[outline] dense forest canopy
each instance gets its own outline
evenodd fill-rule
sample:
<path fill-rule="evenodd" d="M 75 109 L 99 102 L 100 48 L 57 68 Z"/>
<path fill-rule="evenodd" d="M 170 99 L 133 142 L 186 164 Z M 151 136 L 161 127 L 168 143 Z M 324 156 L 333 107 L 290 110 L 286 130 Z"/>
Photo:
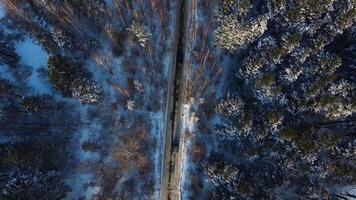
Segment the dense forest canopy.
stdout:
<path fill-rule="evenodd" d="M 0 200 L 43 200 L 64 199 L 73 200 L 166 199 L 242 199 L 356 199 L 356 0 L 192 0 L 178 1 L 154 0 L 0 0 Z"/>

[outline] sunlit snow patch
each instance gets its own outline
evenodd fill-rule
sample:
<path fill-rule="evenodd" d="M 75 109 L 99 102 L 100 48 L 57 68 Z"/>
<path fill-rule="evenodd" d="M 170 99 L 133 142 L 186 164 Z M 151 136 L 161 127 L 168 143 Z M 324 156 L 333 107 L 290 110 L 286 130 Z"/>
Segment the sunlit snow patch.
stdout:
<path fill-rule="evenodd" d="M 193 106 L 194 104 L 194 98 L 191 98 L 188 103 L 183 105 L 183 110 L 182 125 L 182 129 L 183 133 L 186 132 L 193 132 L 195 125 L 198 120 L 198 119 L 195 115 L 195 113 L 191 111 L 192 104 Z"/>
<path fill-rule="evenodd" d="M 195 115 L 195 114 L 191 109 L 194 104 L 194 98 L 191 98 L 188 103 L 184 104 L 183 107 L 183 111 L 181 133 L 181 138 L 179 146 L 180 152 L 181 150 L 180 157 L 181 155 L 179 166 L 181 172 L 180 175 L 180 179 L 178 189 L 180 199 L 185 199 L 182 195 L 182 191 L 184 190 L 184 186 L 186 182 L 186 174 L 188 166 L 187 153 L 188 155 L 187 149 L 188 151 L 188 145 L 190 145 L 189 135 L 187 134 L 193 134 L 195 127 L 196 123 L 198 119 Z"/>

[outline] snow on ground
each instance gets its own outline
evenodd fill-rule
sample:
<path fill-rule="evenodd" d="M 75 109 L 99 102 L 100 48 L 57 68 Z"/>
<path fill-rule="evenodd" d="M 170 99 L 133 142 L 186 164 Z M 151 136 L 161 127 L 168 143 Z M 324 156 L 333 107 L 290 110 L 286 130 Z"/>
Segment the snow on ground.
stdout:
<path fill-rule="evenodd" d="M 33 68 L 32 73 L 28 81 L 29 86 L 30 86 L 34 89 L 35 93 L 39 94 L 48 93 L 46 94 L 51 93 L 51 87 L 48 85 L 42 82 L 39 78 L 39 74 L 37 70 L 41 67 L 45 67 L 47 64 L 48 55 L 42 48 L 42 47 L 35 43 L 33 39 L 29 38 L 27 38 L 23 41 L 21 41 L 15 44 L 16 53 L 21 57 L 21 58 L 20 62 Z"/>
<path fill-rule="evenodd" d="M 4 6 L 1 0 L 0 2 L 0 19 L 4 17 L 5 15 L 5 11 Z"/>
<path fill-rule="evenodd" d="M 189 163 L 187 158 L 188 154 L 188 145 L 190 145 L 190 143 L 185 136 L 185 135 L 186 134 L 182 135 L 181 140 L 179 145 L 181 150 L 181 154 L 179 155 L 181 156 L 179 165 L 180 177 L 180 181 L 178 185 L 179 199 L 189 199 L 185 196 L 189 193 L 183 191 L 186 189 L 185 186 L 187 182 L 186 177 L 187 179 L 187 173 Z"/>
<path fill-rule="evenodd" d="M 68 192 L 66 197 L 64 198 L 67 200 L 76 200 L 80 197 L 84 197 L 84 199 L 91 199 L 93 195 L 95 195 L 101 189 L 97 186 L 91 186 L 90 184 L 93 180 L 94 177 L 92 175 L 82 173 L 84 174 L 77 174 L 67 179 L 66 179 L 65 183 L 70 186 L 71 190 L 72 191 Z"/>
<path fill-rule="evenodd" d="M 161 122 L 164 121 L 164 113 L 162 112 L 158 112 L 156 113 L 150 113 L 150 118 L 152 125 L 151 132 L 151 136 L 152 136 L 156 139 L 157 143 L 155 152 L 153 155 L 154 164 L 155 186 L 154 190 L 155 190 L 153 194 L 152 199 L 159 199 L 160 195 L 161 183 L 160 185 L 161 175 L 161 168 L 162 168 L 161 164 L 161 160 L 163 156 L 162 154 L 162 150 L 163 146 L 161 145 L 163 141 L 162 137 L 164 133 L 164 123 Z"/>
<path fill-rule="evenodd" d="M 196 118 L 195 113 L 191 111 L 192 104 L 193 106 L 194 104 L 194 98 L 191 98 L 189 102 L 188 103 L 183 105 L 183 116 L 182 120 L 183 120 L 182 126 L 182 130 L 185 132 L 190 132 L 191 134 L 194 130 L 195 125 L 198 119 Z"/>
<path fill-rule="evenodd" d="M 347 187 L 340 185 L 333 187 L 331 192 L 334 192 L 336 194 L 345 195 L 350 194 L 356 196 L 356 185 L 346 186 Z"/>
<path fill-rule="evenodd" d="M 164 58 L 163 62 L 164 68 L 164 72 L 165 76 L 169 76 L 168 75 L 170 72 L 170 68 L 172 60 L 170 56 L 171 55 L 166 55 Z"/>
<path fill-rule="evenodd" d="M 70 171 L 66 172 L 65 181 L 72 189 L 65 199 L 71 200 L 73 199 L 77 200 L 81 195 L 85 199 L 91 199 L 90 197 L 99 192 L 100 187 L 92 185 L 96 184 L 95 176 L 88 168 L 87 163 L 91 166 L 95 165 L 94 163 L 101 159 L 106 160 L 110 159 L 110 157 L 101 158 L 99 154 L 90 152 L 86 152 L 81 149 L 81 144 L 88 140 L 94 140 L 100 137 L 102 126 L 101 121 L 89 121 L 88 114 L 88 108 L 91 106 L 83 105 L 73 99 L 64 97 L 52 90 L 50 84 L 42 82 L 37 71 L 38 69 L 47 65 L 48 54 L 32 39 L 24 36 L 25 40 L 15 43 L 16 52 L 21 58 L 21 64 L 29 66 L 33 69 L 31 75 L 27 78 L 26 83 L 33 88 L 33 92 L 37 94 L 49 93 L 54 95 L 55 99 L 75 105 L 77 111 L 81 113 L 81 120 L 84 124 L 74 134 L 70 145 L 74 155 L 73 162 L 75 162 L 74 171 Z M 93 60 L 89 60 L 86 66 L 93 74 L 94 78 L 103 88 L 104 92 L 110 95 L 105 95 L 105 104 L 115 103 L 117 97 L 115 89 L 110 84 L 111 82 L 126 86 L 126 79 L 121 57 L 112 57 L 108 50 L 103 49 L 101 52 L 103 56 L 108 57 L 111 62 L 113 75 L 106 72 L 104 68 L 100 67 L 96 64 L 91 63 Z M 158 111 L 145 113 L 151 123 L 151 136 L 156 142 L 154 153 L 152 157 L 154 168 L 154 176 L 155 186 L 152 199 L 159 199 L 161 186 L 162 151 L 164 143 L 163 139 L 165 115 L 164 114 L 164 106 Z M 169 70 L 172 61 L 169 52 L 162 63 L 164 70 L 161 80 L 166 80 L 169 75 Z M 8 80 L 15 80 L 9 71 L 7 66 L 0 66 L 0 77 L 4 76 Z M 165 41 L 168 47 L 172 46 L 172 37 L 168 37 Z M 5 15 L 3 8 L 1 5 L 2 1 L 0 0 L 0 19 Z M 159 95 L 162 95 L 162 101 L 160 105 L 164 105 L 165 93 L 163 89 Z M 169 16 L 175 16 L 172 4 Z M 170 23 L 169 28 L 170 32 L 173 33 L 173 23 Z M 136 62 L 139 66 L 144 65 L 144 60 Z M 107 5 L 112 6 L 112 0 L 106 0 Z M 160 49 L 159 43 L 157 43 L 155 48 Z M 124 56 L 131 57 L 130 53 Z M 126 114 L 120 110 L 121 114 L 124 115 Z"/>
<path fill-rule="evenodd" d="M 351 187 L 350 187 L 348 191 L 346 192 L 353 195 L 356 196 L 356 185 L 355 185 Z"/>
<path fill-rule="evenodd" d="M 16 81 L 12 74 L 11 73 L 8 69 L 9 68 L 5 65 L 0 65 L 0 78 L 2 78 L 11 82 L 15 82 Z"/>
<path fill-rule="evenodd" d="M 191 98 L 187 103 L 183 105 L 182 117 L 181 134 L 181 138 L 179 146 L 179 149 L 181 149 L 180 158 L 179 169 L 180 167 L 180 181 L 178 186 L 178 190 L 180 199 L 187 199 L 186 195 L 189 193 L 185 192 L 184 192 L 187 181 L 186 179 L 187 177 L 187 173 L 186 173 L 189 167 L 188 156 L 188 148 L 189 150 L 191 144 L 191 140 L 189 140 L 189 136 L 190 134 L 194 134 L 195 128 L 196 122 L 197 124 L 198 119 L 192 111 L 192 107 L 194 104 L 194 98 Z"/>
<path fill-rule="evenodd" d="M 94 176 L 90 170 L 86 168 L 82 169 L 81 170 L 80 166 L 86 166 L 87 164 L 91 165 L 97 162 L 101 159 L 100 154 L 96 152 L 92 152 L 84 151 L 80 146 L 86 141 L 92 141 L 96 139 L 100 136 L 102 125 L 100 122 L 94 121 L 89 121 L 88 116 L 88 111 L 89 105 L 84 105 L 80 103 L 74 99 L 64 98 L 65 101 L 75 104 L 78 109 L 77 112 L 80 112 L 80 116 L 81 120 L 84 124 L 74 133 L 71 143 L 71 147 L 73 151 L 74 157 L 73 159 L 75 163 L 74 170 L 73 172 L 70 172 L 69 176 L 65 178 L 65 183 L 71 187 L 73 191 L 67 193 L 67 197 L 64 199 L 70 200 L 74 199 L 75 200 L 81 196 L 86 197 L 83 199 L 91 199 L 91 197 L 99 192 L 100 188 L 99 186 L 92 185 L 90 184 L 95 182 Z"/>
<path fill-rule="evenodd" d="M 113 5 L 113 0 L 105 0 L 107 6 L 111 8 Z"/>
<path fill-rule="evenodd" d="M 229 56 L 225 56 L 223 52 L 215 48 L 211 48 L 210 39 L 211 35 L 209 33 L 205 39 L 202 30 L 210 30 L 211 26 L 207 20 L 207 13 L 205 8 L 195 1 L 188 1 L 188 9 L 192 9 L 187 14 L 187 26 L 186 34 L 192 38 L 187 43 L 184 58 L 187 66 L 191 65 L 185 72 L 185 80 L 199 80 L 199 78 L 206 79 L 212 81 L 203 89 L 201 95 L 199 92 L 201 88 L 198 88 L 197 91 L 192 91 L 196 99 L 195 102 L 191 100 L 183 107 L 184 118 L 182 120 L 184 133 L 181 137 L 180 149 L 182 150 L 180 162 L 181 173 L 180 178 L 180 193 L 181 199 L 189 199 L 192 185 L 189 180 L 190 170 L 195 171 L 197 166 L 190 158 L 192 145 L 196 141 L 200 140 L 203 142 L 207 152 L 217 148 L 218 141 L 211 137 L 215 136 L 206 136 L 202 137 L 202 133 L 195 127 L 198 119 L 195 116 L 194 111 L 200 114 L 202 113 L 198 105 L 208 99 L 212 101 L 225 95 L 225 81 L 229 80 L 231 74 L 225 74 L 229 71 L 228 68 L 234 66 L 233 61 Z M 219 121 L 219 118 L 211 117 L 208 119 L 200 119 L 209 121 L 200 121 L 199 123 L 205 124 L 213 131 L 213 125 Z M 198 57 L 213 58 L 214 61 L 201 60 L 194 57 L 194 53 L 198 53 Z M 205 68 L 203 76 L 197 73 L 201 65 Z M 196 86 L 203 86 L 203 82 L 195 82 Z M 206 192 L 206 186 L 203 186 L 203 193 Z M 200 49 L 196 52 L 195 49 Z M 215 74 L 217 70 L 219 73 Z"/>
<path fill-rule="evenodd" d="M 0 145 L 3 144 L 10 142 L 14 140 L 14 137 L 13 136 L 5 135 L 0 135 Z"/>
<path fill-rule="evenodd" d="M 82 150 L 80 145 L 89 140 L 93 140 L 97 139 L 100 133 L 101 124 L 95 123 L 91 123 L 90 125 L 86 126 L 85 126 L 80 130 L 77 132 L 79 136 L 78 140 L 79 142 L 78 150 L 76 153 L 76 158 L 82 162 L 86 161 L 90 161 L 92 162 L 100 159 L 100 155 L 98 153 L 94 152 L 90 152 Z"/>

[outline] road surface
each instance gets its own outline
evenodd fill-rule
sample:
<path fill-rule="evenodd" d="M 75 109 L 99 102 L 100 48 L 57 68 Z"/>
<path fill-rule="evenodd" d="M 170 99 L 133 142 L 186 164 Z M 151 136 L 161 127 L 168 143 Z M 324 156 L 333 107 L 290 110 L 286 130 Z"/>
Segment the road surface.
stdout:
<path fill-rule="evenodd" d="M 176 2 L 178 2 L 176 14 L 176 25 L 174 39 L 175 37 L 172 53 L 172 65 L 170 69 L 169 86 L 168 84 L 167 100 L 165 116 L 164 141 L 161 183 L 161 200 L 176 200 L 180 199 L 179 183 L 180 179 L 180 167 L 179 165 L 181 156 L 181 152 L 179 147 L 181 134 L 181 117 L 184 94 L 184 79 L 185 75 L 184 64 L 185 44 L 186 26 L 188 18 L 184 15 L 187 13 L 189 7 L 187 3 L 191 0 L 181 0 Z"/>

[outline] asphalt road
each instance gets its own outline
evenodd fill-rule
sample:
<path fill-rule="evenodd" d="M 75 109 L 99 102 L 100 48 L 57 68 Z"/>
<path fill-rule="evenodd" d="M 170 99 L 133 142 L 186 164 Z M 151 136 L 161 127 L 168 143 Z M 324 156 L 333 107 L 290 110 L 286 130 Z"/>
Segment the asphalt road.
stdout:
<path fill-rule="evenodd" d="M 180 199 L 179 183 L 180 179 L 180 167 L 179 165 L 181 156 L 181 152 L 179 148 L 181 132 L 180 128 L 181 126 L 181 108 L 184 95 L 184 75 L 185 71 L 184 68 L 185 36 L 186 30 L 185 26 L 187 19 L 184 15 L 187 13 L 187 2 L 190 0 L 182 0 L 178 2 L 176 14 L 176 25 L 174 39 L 175 37 L 172 53 L 172 65 L 170 69 L 169 86 L 168 84 L 167 100 L 165 116 L 164 141 L 161 184 L 161 200 L 175 200 Z"/>

